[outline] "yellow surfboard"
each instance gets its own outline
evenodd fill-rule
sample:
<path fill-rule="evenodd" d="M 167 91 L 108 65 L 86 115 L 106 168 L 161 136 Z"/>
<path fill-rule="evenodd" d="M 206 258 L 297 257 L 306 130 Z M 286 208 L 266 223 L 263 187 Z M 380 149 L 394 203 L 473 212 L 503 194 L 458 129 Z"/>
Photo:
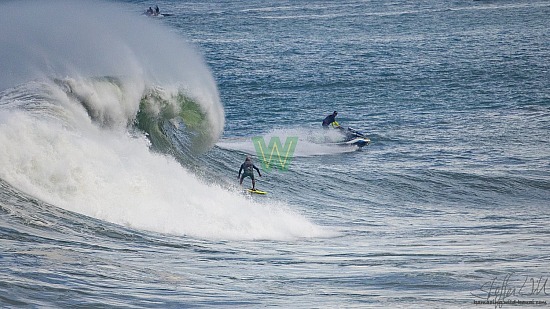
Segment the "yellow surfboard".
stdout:
<path fill-rule="evenodd" d="M 246 191 L 250 193 L 258 194 L 262 194 L 263 195 L 267 194 L 267 192 L 258 190 L 256 188 L 255 190 L 251 189 L 247 189 Z"/>

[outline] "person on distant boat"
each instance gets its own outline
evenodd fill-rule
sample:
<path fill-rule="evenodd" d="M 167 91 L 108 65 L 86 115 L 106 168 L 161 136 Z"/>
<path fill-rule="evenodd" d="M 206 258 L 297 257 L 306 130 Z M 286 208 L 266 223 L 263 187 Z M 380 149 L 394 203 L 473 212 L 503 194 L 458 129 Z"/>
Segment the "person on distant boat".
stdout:
<path fill-rule="evenodd" d="M 154 11 L 153 11 L 152 7 L 149 7 L 146 12 L 147 13 L 145 14 L 149 16 L 154 15 Z"/>
<path fill-rule="evenodd" d="M 158 5 L 156 5 L 155 10 L 155 14 L 156 16 L 160 15 L 160 11 Z"/>
<path fill-rule="evenodd" d="M 332 123 L 333 127 L 339 127 L 338 121 L 337 123 L 335 119 L 338 113 L 335 110 L 333 113 L 329 115 L 323 120 L 322 125 L 324 128 L 328 128 Z"/>
<path fill-rule="evenodd" d="M 240 180 L 240 184 L 241 186 L 245 177 L 250 177 L 252 181 L 252 190 L 256 190 L 255 187 L 254 168 L 258 173 L 261 178 L 261 174 L 259 170 L 253 163 L 250 157 L 248 156 L 247 156 L 244 163 L 242 164 L 240 168 L 238 177 Z M 244 171 L 242 177 L 241 176 L 241 172 Z"/>

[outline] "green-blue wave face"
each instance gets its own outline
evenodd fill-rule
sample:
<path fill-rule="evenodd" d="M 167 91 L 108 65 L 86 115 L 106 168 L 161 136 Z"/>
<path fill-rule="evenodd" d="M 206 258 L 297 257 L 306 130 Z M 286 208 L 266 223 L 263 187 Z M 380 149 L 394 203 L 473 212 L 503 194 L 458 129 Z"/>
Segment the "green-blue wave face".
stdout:
<path fill-rule="evenodd" d="M 194 154 L 201 153 L 211 148 L 215 141 L 210 133 L 210 129 L 211 125 L 205 112 L 203 112 L 198 102 L 180 91 L 173 95 L 169 95 L 158 89 L 154 89 L 143 96 L 140 102 L 140 107 L 136 119 L 136 124 L 139 129 L 145 131 L 148 135 L 154 149 L 161 152 L 166 152 L 173 153 L 176 149 L 174 137 L 181 144 L 188 144 L 182 147 Z"/>

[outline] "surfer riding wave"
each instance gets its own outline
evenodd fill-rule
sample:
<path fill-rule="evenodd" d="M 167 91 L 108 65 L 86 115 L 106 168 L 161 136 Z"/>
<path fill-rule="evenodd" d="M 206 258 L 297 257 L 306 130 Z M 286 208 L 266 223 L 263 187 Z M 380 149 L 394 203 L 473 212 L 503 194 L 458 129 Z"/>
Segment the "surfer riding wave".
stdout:
<path fill-rule="evenodd" d="M 240 180 L 240 185 L 242 185 L 244 178 L 249 177 L 251 178 L 252 182 L 252 190 L 256 190 L 255 186 L 254 169 L 258 172 L 258 173 L 261 178 L 261 174 L 259 170 L 253 163 L 250 157 L 248 156 L 247 156 L 244 163 L 242 164 L 240 168 L 238 177 Z M 241 175 L 241 171 L 242 173 L 243 171 L 242 176 Z"/>

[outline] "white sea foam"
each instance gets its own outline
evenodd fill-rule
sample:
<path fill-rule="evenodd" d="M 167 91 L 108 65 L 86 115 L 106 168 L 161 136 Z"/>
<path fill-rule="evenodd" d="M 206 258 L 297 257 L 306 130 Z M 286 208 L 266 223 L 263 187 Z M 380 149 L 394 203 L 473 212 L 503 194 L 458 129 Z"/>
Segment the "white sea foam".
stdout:
<path fill-rule="evenodd" d="M 106 131 L 90 123 L 82 125 L 75 131 L 50 120 L 38 120 L 23 113 L 1 111 L 0 116 L 0 159 L 0 177 L 19 189 L 44 201 L 66 209 L 122 225 L 159 232 L 213 239 L 285 239 L 318 236 L 325 234 L 322 228 L 312 223 L 306 218 L 282 205 L 255 202 L 237 191 L 203 183 L 172 158 L 149 151 L 146 138 L 131 137 L 124 131 Z"/>

